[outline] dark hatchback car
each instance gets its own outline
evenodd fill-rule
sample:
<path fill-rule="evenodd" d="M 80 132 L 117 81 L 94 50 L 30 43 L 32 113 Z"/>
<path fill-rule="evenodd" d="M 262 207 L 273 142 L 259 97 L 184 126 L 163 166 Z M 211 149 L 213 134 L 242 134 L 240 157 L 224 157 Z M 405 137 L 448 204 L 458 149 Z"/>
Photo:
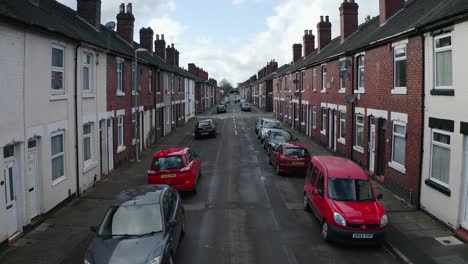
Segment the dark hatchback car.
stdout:
<path fill-rule="evenodd" d="M 216 130 L 216 126 L 213 120 L 211 119 L 207 119 L 205 120 L 201 120 L 196 123 L 194 133 L 196 139 L 205 136 L 209 136 L 216 137 L 217 132 Z"/>
<path fill-rule="evenodd" d="M 270 155 L 272 149 L 273 149 L 277 146 L 282 143 L 292 142 L 297 140 L 290 134 L 290 133 L 284 130 L 278 129 L 270 129 L 265 136 L 264 143 L 264 149 L 266 149 L 268 155 Z"/>
<path fill-rule="evenodd" d="M 227 111 L 227 107 L 225 105 L 221 104 L 217 106 L 217 113 L 226 113 Z"/>
<path fill-rule="evenodd" d="M 178 192 L 166 185 L 144 185 L 126 190 L 117 195 L 111 207 L 105 215 L 100 225 L 91 229 L 97 233 L 85 254 L 84 264 L 121 263 L 146 264 L 163 264 L 174 263 L 175 254 L 185 230 L 184 222 L 185 218 L 183 206 Z"/>

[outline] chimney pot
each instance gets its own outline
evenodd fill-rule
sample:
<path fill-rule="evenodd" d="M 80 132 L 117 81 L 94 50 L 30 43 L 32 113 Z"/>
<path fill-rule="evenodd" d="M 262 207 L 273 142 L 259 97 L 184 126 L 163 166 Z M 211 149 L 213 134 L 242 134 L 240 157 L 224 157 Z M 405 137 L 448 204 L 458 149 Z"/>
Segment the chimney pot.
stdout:
<path fill-rule="evenodd" d="M 326 18 L 326 21 L 324 22 L 329 22 L 329 16 L 324 17 Z"/>
<path fill-rule="evenodd" d="M 321 22 L 325 21 L 322 19 L 325 17 L 321 16 L 320 17 L 320 22 Z"/>
<path fill-rule="evenodd" d="M 127 13 L 132 14 L 132 3 L 128 3 L 127 6 Z"/>
<path fill-rule="evenodd" d="M 125 11 L 125 4 L 123 3 L 121 3 L 119 8 L 119 12 L 122 13 L 126 12 Z"/>

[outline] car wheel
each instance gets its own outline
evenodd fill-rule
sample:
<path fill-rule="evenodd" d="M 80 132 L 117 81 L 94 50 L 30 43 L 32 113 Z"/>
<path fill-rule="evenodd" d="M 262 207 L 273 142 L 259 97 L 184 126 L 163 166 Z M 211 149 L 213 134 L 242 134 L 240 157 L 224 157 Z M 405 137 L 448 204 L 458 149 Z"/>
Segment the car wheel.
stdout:
<path fill-rule="evenodd" d="M 271 154 L 271 148 L 269 147 L 267 147 L 267 155 L 270 156 Z"/>
<path fill-rule="evenodd" d="M 171 254 L 169 258 L 169 264 L 174 264 L 175 263 L 173 259 L 173 255 Z"/>
<path fill-rule="evenodd" d="M 303 206 L 304 211 L 306 211 L 306 212 L 310 211 L 310 208 L 308 202 L 308 198 L 306 194 L 307 193 L 304 193 Z"/>
<path fill-rule="evenodd" d="M 322 237 L 325 241 L 329 241 L 329 236 L 328 225 L 326 221 L 327 220 L 323 220 L 321 233 Z"/>
<path fill-rule="evenodd" d="M 186 231 L 185 230 L 185 216 L 183 213 L 182 220 L 183 218 L 182 222 L 181 233 L 181 238 L 184 236 Z"/>
<path fill-rule="evenodd" d="M 278 163 L 276 166 L 276 173 L 277 175 L 281 175 L 280 167 Z"/>

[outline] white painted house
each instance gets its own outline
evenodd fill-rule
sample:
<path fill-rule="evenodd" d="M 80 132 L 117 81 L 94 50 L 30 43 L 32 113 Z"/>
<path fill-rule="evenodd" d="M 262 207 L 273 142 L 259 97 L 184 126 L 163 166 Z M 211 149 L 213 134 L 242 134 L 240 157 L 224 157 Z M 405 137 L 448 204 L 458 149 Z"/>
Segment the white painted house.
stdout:
<path fill-rule="evenodd" d="M 429 29 L 424 36 L 425 56 L 425 92 L 424 147 L 421 192 L 421 207 L 454 229 L 462 228 L 468 230 L 468 112 L 467 107 L 468 97 L 466 63 L 468 56 L 468 21 L 460 22 L 450 25 L 450 20 L 447 20 L 448 26 Z"/>
<path fill-rule="evenodd" d="M 185 78 L 185 100 L 184 98 L 185 106 L 185 122 L 187 122 L 191 119 L 195 117 L 195 82 L 194 80 L 189 78 Z"/>

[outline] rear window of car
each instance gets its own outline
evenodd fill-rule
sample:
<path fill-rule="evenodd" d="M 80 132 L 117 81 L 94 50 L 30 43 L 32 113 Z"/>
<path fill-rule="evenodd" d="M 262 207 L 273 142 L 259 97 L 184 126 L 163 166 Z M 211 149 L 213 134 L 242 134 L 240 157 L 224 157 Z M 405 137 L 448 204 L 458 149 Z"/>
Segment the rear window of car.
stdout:
<path fill-rule="evenodd" d="M 308 157 L 310 156 L 308 150 L 303 148 L 286 148 L 284 151 L 284 156 L 289 157 L 300 157 L 298 158 Z"/>
<path fill-rule="evenodd" d="M 291 140 L 291 136 L 288 132 L 284 131 L 276 131 L 271 133 L 271 137 L 272 139 L 283 140 L 289 140 L 287 141 Z"/>
<path fill-rule="evenodd" d="M 211 127 L 211 121 L 202 121 L 200 122 L 199 122 L 198 126 L 199 128 L 206 127 Z"/>
<path fill-rule="evenodd" d="M 179 169 L 185 167 L 185 162 L 182 156 L 167 156 L 169 157 L 164 157 L 154 158 L 153 161 L 152 165 L 152 169 L 156 171 L 164 170 Z"/>
<path fill-rule="evenodd" d="M 280 123 L 278 122 L 265 122 L 263 125 L 264 128 L 280 128 Z"/>

